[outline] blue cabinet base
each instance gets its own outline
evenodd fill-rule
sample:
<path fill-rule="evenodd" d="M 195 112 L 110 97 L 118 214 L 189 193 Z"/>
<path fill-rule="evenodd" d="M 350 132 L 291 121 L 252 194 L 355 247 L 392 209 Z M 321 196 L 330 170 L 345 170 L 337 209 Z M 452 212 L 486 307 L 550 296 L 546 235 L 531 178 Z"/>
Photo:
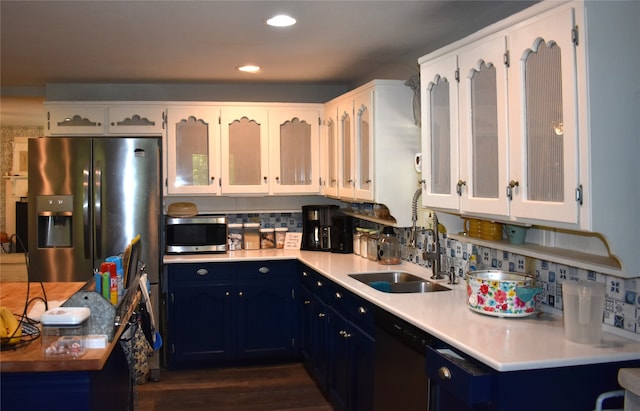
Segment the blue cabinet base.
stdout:
<path fill-rule="evenodd" d="M 41 372 L 25 373 L 1 373 L 1 393 L 0 410 L 25 410 L 70 411 L 133 410 L 133 387 L 126 358 L 123 353 L 120 344 L 117 344 L 102 370 L 98 371 Z"/>

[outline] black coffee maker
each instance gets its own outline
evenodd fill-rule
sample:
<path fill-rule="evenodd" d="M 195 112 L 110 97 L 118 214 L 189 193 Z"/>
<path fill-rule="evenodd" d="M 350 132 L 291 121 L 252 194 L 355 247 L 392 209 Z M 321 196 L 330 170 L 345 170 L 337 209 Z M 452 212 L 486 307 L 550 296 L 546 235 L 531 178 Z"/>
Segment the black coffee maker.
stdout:
<path fill-rule="evenodd" d="M 331 232 L 332 216 L 339 211 L 338 205 L 308 205 L 302 207 L 303 231 L 301 249 L 305 250 L 320 251 L 331 251 Z"/>

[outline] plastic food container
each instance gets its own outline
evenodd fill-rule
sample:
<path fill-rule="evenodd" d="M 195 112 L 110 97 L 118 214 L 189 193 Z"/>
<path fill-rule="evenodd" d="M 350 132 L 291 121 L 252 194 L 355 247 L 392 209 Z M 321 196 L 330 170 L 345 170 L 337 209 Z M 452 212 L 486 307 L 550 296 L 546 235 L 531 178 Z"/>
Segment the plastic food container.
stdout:
<path fill-rule="evenodd" d="M 275 247 L 275 232 L 273 228 L 261 228 L 260 231 L 260 249 L 270 249 Z"/>
<path fill-rule="evenodd" d="M 244 239 L 244 249 L 249 250 L 255 250 L 260 249 L 260 223 L 244 223 L 243 227 Z"/>
<path fill-rule="evenodd" d="M 90 309 L 86 307 L 60 307 L 44 312 L 41 317 L 42 329 L 42 345 L 45 356 L 74 357 L 80 357 L 86 352 L 85 339 L 88 334 L 89 325 Z"/>
<path fill-rule="evenodd" d="M 286 235 L 287 231 L 288 233 L 288 228 L 286 227 L 278 227 L 280 228 L 275 228 L 275 238 L 276 248 L 279 249 L 283 249 L 284 247 Z"/>
<path fill-rule="evenodd" d="M 229 251 L 240 250 L 243 248 L 243 224 L 239 223 L 235 223 L 231 224 L 228 224 L 228 247 Z"/>

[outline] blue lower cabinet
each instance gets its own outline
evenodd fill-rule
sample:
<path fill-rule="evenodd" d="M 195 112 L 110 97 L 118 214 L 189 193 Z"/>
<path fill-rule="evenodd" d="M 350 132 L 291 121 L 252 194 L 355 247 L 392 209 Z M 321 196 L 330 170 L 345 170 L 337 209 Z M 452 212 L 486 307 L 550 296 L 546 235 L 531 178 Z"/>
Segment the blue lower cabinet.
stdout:
<path fill-rule="evenodd" d="M 259 360 L 277 360 L 296 357 L 297 349 L 296 343 L 298 330 L 298 305 L 296 301 L 297 274 L 295 261 L 212 263 L 199 264 L 195 263 L 167 265 L 167 304 L 168 332 L 165 346 L 168 366 L 172 368 L 208 366 Z"/>
<path fill-rule="evenodd" d="M 330 401 L 335 410 L 371 410 L 373 406 L 374 359 L 374 340 L 372 336 L 373 322 L 373 311 L 367 303 L 341 287 L 304 266 L 301 273 L 302 294 L 300 310 L 303 314 L 302 321 L 302 358 L 309 373 Z"/>

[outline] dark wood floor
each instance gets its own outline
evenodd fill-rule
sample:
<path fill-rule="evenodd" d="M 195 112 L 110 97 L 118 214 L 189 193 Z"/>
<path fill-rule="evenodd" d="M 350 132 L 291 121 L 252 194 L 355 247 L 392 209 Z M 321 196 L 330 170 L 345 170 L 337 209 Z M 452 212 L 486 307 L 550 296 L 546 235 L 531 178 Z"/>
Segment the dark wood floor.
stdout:
<path fill-rule="evenodd" d="M 294 410 L 313 411 L 332 411 L 331 407 L 301 364 L 275 365 L 180 371 L 161 370 L 160 381 L 138 385 L 138 411 L 188 410 L 193 411 L 205 410 L 262 411 L 290 411 Z"/>

